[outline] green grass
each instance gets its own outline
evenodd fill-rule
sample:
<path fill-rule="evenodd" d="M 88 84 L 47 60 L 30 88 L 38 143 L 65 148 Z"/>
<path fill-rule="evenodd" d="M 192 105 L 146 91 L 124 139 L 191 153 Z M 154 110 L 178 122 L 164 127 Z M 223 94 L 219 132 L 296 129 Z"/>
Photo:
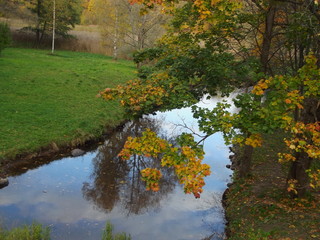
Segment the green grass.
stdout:
<path fill-rule="evenodd" d="M 117 103 L 104 101 L 96 97 L 97 93 L 107 87 L 111 87 L 124 82 L 134 77 L 134 65 L 128 61 L 114 61 L 109 57 L 85 53 L 60 51 L 50 56 L 49 51 L 28 49 L 8 48 L 3 51 L 0 61 L 0 159 L 13 158 L 18 154 L 35 151 L 54 142 L 59 146 L 74 141 L 99 135 L 105 125 L 116 126 L 123 118 L 123 112 Z"/>

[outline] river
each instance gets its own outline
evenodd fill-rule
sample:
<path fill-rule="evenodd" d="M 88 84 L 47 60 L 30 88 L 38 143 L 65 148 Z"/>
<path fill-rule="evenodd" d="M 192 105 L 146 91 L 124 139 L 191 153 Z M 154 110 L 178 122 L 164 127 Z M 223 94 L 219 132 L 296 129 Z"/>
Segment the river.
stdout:
<path fill-rule="evenodd" d="M 200 199 L 195 199 L 193 195 L 185 195 L 182 188 L 177 182 L 171 170 L 163 170 L 163 178 L 160 185 L 161 189 L 156 193 L 145 190 L 144 184 L 138 176 L 139 170 L 147 166 L 159 166 L 154 160 L 135 157 L 128 161 L 123 161 L 116 157 L 128 136 L 134 136 L 146 128 L 150 128 L 169 140 L 186 129 L 176 126 L 185 124 L 196 129 L 196 122 L 193 118 L 189 108 L 160 113 L 155 116 L 149 116 L 140 121 L 130 122 L 121 130 L 108 137 L 104 144 L 80 157 L 66 157 L 30 170 L 24 169 L 24 174 L 13 173 L 9 180 L 10 185 L 0 190 L 0 223 L 8 228 L 29 224 L 35 221 L 51 228 L 51 238 L 57 240 L 99 240 L 107 220 L 114 225 L 115 232 L 125 232 L 131 235 L 133 240 L 186 240 L 223 239 L 225 223 L 223 209 L 221 205 L 221 197 L 230 179 L 231 171 L 225 167 L 229 162 L 229 149 L 224 144 L 221 134 L 218 133 L 205 140 L 204 149 L 206 153 L 204 161 L 211 166 L 212 174 L 205 179 L 206 183 Z M 214 106 L 214 102 L 202 102 L 201 105 L 210 107 Z"/>

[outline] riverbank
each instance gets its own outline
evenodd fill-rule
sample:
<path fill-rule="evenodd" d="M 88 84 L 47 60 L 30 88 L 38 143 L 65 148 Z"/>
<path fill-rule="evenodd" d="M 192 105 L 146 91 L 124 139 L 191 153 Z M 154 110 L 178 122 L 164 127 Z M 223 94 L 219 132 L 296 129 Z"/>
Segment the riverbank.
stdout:
<path fill-rule="evenodd" d="M 229 240 L 268 240 L 272 239 L 277 240 L 305 240 L 320 239 L 320 194 L 316 192 L 312 192 L 304 199 L 291 199 L 288 195 L 286 189 L 286 179 L 288 167 L 277 162 L 277 153 L 281 151 L 284 147 L 282 141 L 284 136 L 280 133 L 266 136 L 264 147 L 256 148 L 254 153 L 252 174 L 248 180 L 241 180 L 234 177 L 233 182 L 225 194 L 226 199 L 224 200 L 227 222 L 227 234 Z"/>
<path fill-rule="evenodd" d="M 88 145 L 86 144 L 99 141 L 100 137 L 123 122 L 124 118 L 122 109 L 117 102 L 107 102 L 95 96 L 106 87 L 113 87 L 134 77 L 135 66 L 129 61 L 114 61 L 109 57 L 93 54 L 75 52 L 59 51 L 54 55 L 50 55 L 48 51 L 44 50 L 9 48 L 3 51 L 0 60 L 0 99 L 1 103 L 0 108 L 0 134 L 1 138 L 0 151 L 0 166 L 18 160 L 27 160 L 54 156 L 68 152 L 70 148 Z"/>

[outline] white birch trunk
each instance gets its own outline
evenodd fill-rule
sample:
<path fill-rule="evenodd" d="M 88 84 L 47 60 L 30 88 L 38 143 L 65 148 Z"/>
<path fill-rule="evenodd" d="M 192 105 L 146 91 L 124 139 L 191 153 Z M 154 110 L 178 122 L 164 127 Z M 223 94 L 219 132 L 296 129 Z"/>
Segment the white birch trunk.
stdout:
<path fill-rule="evenodd" d="M 56 23 L 56 2 L 57 1 L 53 0 L 53 23 L 52 38 L 52 54 L 54 54 L 55 46 L 55 29 L 56 25 L 55 27 Z"/>
<path fill-rule="evenodd" d="M 116 3 L 115 8 L 115 27 L 114 31 L 113 48 L 113 56 L 114 60 L 117 60 L 118 58 L 118 49 L 119 33 L 119 14 L 118 3 Z"/>

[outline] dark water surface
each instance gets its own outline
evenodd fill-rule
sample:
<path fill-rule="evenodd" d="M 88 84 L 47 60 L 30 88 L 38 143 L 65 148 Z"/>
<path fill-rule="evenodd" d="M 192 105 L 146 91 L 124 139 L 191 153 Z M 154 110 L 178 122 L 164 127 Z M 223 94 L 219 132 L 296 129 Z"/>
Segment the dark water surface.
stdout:
<path fill-rule="evenodd" d="M 176 134 L 181 133 L 182 129 L 174 125 L 178 123 L 196 127 L 189 108 L 160 114 L 137 122 L 128 123 L 121 132 L 116 133 L 106 140 L 105 144 L 81 157 L 70 157 L 61 159 L 28 171 L 22 175 L 9 178 L 9 186 L 0 190 L 0 223 L 9 228 L 31 223 L 35 221 L 51 227 L 52 239 L 63 240 L 96 240 L 101 239 L 101 233 L 107 220 L 115 226 L 115 232 L 125 232 L 131 235 L 133 240 L 190 240 L 211 239 L 222 239 L 224 228 L 224 218 L 220 200 L 231 173 L 225 166 L 228 162 L 228 148 L 224 145 L 221 135 L 217 134 L 207 139 L 205 143 L 205 162 L 211 164 L 212 175 L 206 178 L 206 185 L 200 199 L 196 199 L 191 195 L 185 195 L 170 170 L 163 170 L 163 178 L 160 186 L 161 190 L 156 193 L 145 191 L 145 186 L 138 176 L 139 170 L 148 167 L 154 167 L 159 165 L 156 160 L 134 157 L 129 161 L 122 161 L 116 157 L 128 136 L 134 136 L 147 127 L 159 132 L 159 134 L 169 139 Z"/>

